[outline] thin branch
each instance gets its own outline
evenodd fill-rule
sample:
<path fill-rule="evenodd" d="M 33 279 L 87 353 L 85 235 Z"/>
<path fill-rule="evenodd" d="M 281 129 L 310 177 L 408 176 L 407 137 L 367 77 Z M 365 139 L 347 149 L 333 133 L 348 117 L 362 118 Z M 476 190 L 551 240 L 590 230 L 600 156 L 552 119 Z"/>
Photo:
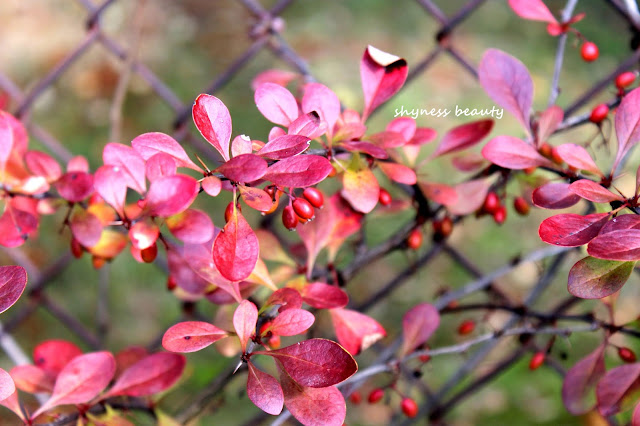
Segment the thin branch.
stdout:
<path fill-rule="evenodd" d="M 568 36 L 569 35 L 565 32 L 558 38 L 558 45 L 556 54 L 554 70 L 548 103 L 548 107 L 554 105 L 559 94 L 559 81 L 563 63 L 564 53 Z M 565 9 L 563 10 L 561 19 L 564 23 L 569 20 L 577 4 L 578 0 L 568 0 Z"/>

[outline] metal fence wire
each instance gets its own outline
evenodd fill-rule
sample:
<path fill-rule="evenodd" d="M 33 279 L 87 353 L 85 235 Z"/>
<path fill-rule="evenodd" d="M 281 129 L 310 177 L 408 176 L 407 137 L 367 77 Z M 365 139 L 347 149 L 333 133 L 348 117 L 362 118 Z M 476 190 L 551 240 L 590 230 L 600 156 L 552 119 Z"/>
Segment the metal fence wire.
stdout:
<path fill-rule="evenodd" d="M 172 112 L 173 137 L 204 155 L 211 152 L 190 126 L 192 105 L 197 93 L 217 94 L 262 54 L 272 55 L 309 81 L 317 81 L 302 52 L 296 51 L 288 41 L 284 13 L 295 4 L 304 3 L 310 0 L 278 0 L 267 7 L 258 0 L 239 0 L 251 18 L 250 23 L 238 22 L 234 36 L 249 46 L 239 54 L 201 90 L 194 90 L 191 98 L 177 93 L 170 82 L 162 80 L 154 69 L 135 56 L 133 47 L 120 42 L 103 27 L 103 16 L 123 0 L 75 0 L 86 12 L 84 16 L 86 33 L 82 42 L 61 57 L 34 83 L 25 88 L 15 84 L 14 79 L 0 64 L 0 90 L 7 97 L 11 112 L 25 123 L 32 137 L 38 141 L 57 159 L 66 162 L 73 156 L 64 143 L 32 116 L 34 108 L 72 67 L 100 46 L 100 54 L 122 62 L 121 72 L 113 77 L 119 82 L 128 73 L 144 80 L 156 95 Z M 28 289 L 24 297 L 29 300 L 4 316 L 2 345 L 18 363 L 31 362 L 26 355 L 16 358 L 16 343 L 11 334 L 42 309 L 91 349 L 103 348 L 107 325 L 100 318 L 104 307 L 98 309 L 96 325 L 88 325 L 73 316 L 69 308 L 51 300 L 49 284 L 71 264 L 71 255 L 64 254 L 41 269 L 23 248 L 3 249 L 5 257 L 26 268 L 30 276 Z M 546 269 L 525 301 L 525 306 L 535 302 L 557 272 L 567 254 L 566 250 L 551 248 L 525 255 L 488 274 L 459 250 L 446 243 L 435 243 L 427 252 L 415 260 L 412 268 L 395 277 L 358 305 L 358 309 L 366 311 L 436 258 L 444 256 L 468 273 L 474 280 L 460 292 L 452 292 L 434 302 L 441 310 L 452 300 L 473 290 L 493 291 L 491 283 L 520 264 L 550 258 Z M 455 34 L 460 31 L 466 20 L 491 2 L 484 0 L 469 0 L 451 15 L 442 11 L 445 1 L 425 0 L 399 0 L 393 6 L 400 8 L 413 1 L 422 8 L 431 26 L 436 22 L 438 27 L 433 32 L 433 48 L 425 52 L 422 60 L 411 65 L 407 84 L 442 63 L 441 58 L 445 57 L 459 66 L 459 70 L 477 78 L 476 63 L 467 57 L 456 43 Z M 417 384 L 426 398 L 420 412 L 434 420 L 441 418 L 455 405 L 500 375 L 530 350 L 523 346 L 505 355 L 491 376 L 476 376 L 464 387 L 459 386 L 488 355 L 497 343 L 488 342 L 472 353 L 465 363 L 436 389 L 430 389 L 418 379 Z M 595 84 L 565 106 L 564 129 L 586 122 L 589 115 L 576 113 L 600 94 L 620 72 L 627 70 L 638 62 L 640 50 L 635 48 L 630 56 L 605 75 L 595 77 Z M 177 415 L 179 421 L 186 422 L 207 408 L 229 381 L 235 364 L 230 366 L 199 394 L 194 396 Z M 640 20 L 624 0 L 601 0 L 619 16 L 620 25 L 633 41 L 639 37 Z M 362 266 L 377 259 L 375 252 L 357 258 L 345 273 L 343 278 L 352 278 Z M 159 340 L 166 327 L 160 327 L 148 343 L 151 348 L 159 348 Z M 380 360 L 389 355 L 389 348 L 373 347 Z M 193 316 L 194 307 L 185 304 L 181 317 Z M 105 268 L 98 277 L 101 282 L 108 282 L 109 269 Z M 248 423 L 254 424 L 265 420 L 267 416 L 259 415 Z M 572 301 L 557 305 L 556 310 L 568 309 Z M 569 0 L 563 7 L 573 9 L 577 1 Z M 102 285 L 93 289 L 104 296 L 106 289 Z M 72 0 L 65 0 L 60 7 L 68 7 Z M 561 374 L 562 366 L 552 363 Z M 560 37 L 559 42 L 563 46 L 567 39 Z M 115 95 L 112 102 L 123 102 Z M 207 8 L 217 8 L 216 1 Z M 142 4 L 154 0 L 138 0 Z M 519 318 L 515 312 L 512 323 Z M 415 382 L 411 372 L 405 372 Z M 189 2 L 197 6 L 197 0 Z"/>

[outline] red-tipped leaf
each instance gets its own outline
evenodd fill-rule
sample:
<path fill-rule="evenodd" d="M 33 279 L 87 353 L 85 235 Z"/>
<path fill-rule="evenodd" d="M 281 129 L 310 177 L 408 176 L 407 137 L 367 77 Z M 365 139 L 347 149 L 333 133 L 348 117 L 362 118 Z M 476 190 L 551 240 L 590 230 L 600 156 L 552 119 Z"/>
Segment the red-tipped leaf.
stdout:
<path fill-rule="evenodd" d="M 581 198 L 570 190 L 570 184 L 566 183 L 549 183 L 535 189 L 532 195 L 532 200 L 535 205 L 542 208 L 551 209 L 562 209 L 570 207 L 579 202 Z"/>
<path fill-rule="evenodd" d="M 227 108 L 221 100 L 213 96 L 205 94 L 200 94 L 193 105 L 192 112 L 194 123 L 204 138 L 220 153 L 224 160 L 230 160 L 230 141 L 232 126 L 231 116 Z"/>
<path fill-rule="evenodd" d="M 185 151 L 179 143 L 170 136 L 163 133 L 155 132 L 151 132 L 140 135 L 133 139 L 131 143 L 133 148 L 146 160 L 148 160 L 155 155 L 159 153 L 164 153 L 170 155 L 176 162 L 179 167 L 183 167 L 190 168 L 197 171 L 203 170 L 192 162 Z"/>
<path fill-rule="evenodd" d="M 349 300 L 347 293 L 338 287 L 319 282 L 307 284 L 302 290 L 302 298 L 305 303 L 317 309 L 326 309 L 341 308 L 346 306 Z"/>
<path fill-rule="evenodd" d="M 382 326 L 372 318 L 359 312 L 342 308 L 330 309 L 331 316 L 338 341 L 351 355 L 356 355 L 370 346 L 374 343 L 386 336 L 386 332 Z"/>
<path fill-rule="evenodd" d="M 253 154 L 243 154 L 233 158 L 222 165 L 216 170 L 230 180 L 236 182 L 251 182 L 263 177 L 267 170 L 267 165 L 266 161 L 257 155 Z"/>
<path fill-rule="evenodd" d="M 273 321 L 268 329 L 273 333 L 280 336 L 292 336 L 300 334 L 306 331 L 314 323 L 315 319 L 314 314 L 302 309 L 287 309 L 279 314 Z"/>
<path fill-rule="evenodd" d="M 405 60 L 396 56 L 382 51 L 372 46 L 368 46 L 364 53 L 360 67 L 360 72 L 364 97 L 364 108 L 362 118 L 362 122 L 366 121 L 367 117 L 379 106 L 393 96 L 403 85 L 408 75 L 408 68 Z"/>
<path fill-rule="evenodd" d="M 478 143 L 490 133 L 494 124 L 493 120 L 482 120 L 458 126 L 445 134 L 432 156 L 435 157 L 454 152 L 463 150 L 473 146 Z"/>

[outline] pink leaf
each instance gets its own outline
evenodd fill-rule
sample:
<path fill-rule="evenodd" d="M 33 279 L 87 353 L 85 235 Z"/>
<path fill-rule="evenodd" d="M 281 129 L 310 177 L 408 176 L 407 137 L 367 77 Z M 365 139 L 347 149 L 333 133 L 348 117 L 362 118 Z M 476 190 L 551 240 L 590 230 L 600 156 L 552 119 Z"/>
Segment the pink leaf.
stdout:
<path fill-rule="evenodd" d="M 356 355 L 370 346 L 377 341 L 386 336 L 386 332 L 382 326 L 376 321 L 370 317 L 357 311 L 340 308 L 330 310 L 338 342 L 346 348 L 352 355 Z"/>
<path fill-rule="evenodd" d="M 152 182 L 147 193 L 146 200 L 146 207 L 152 216 L 168 217 L 179 213 L 187 209 L 195 199 L 199 190 L 198 182 L 193 177 L 177 174 L 172 176 L 166 176 L 158 179 Z"/>
<path fill-rule="evenodd" d="M 299 309 L 302 305 L 302 298 L 299 292 L 291 288 L 285 287 L 272 293 L 266 302 L 266 306 L 274 306 L 279 305 L 278 312 L 282 312 L 288 309 Z"/>
<path fill-rule="evenodd" d="M 273 208 L 274 202 L 269 194 L 265 191 L 259 188 L 255 187 L 249 187 L 242 185 L 238 185 L 239 190 L 242 198 L 248 206 L 259 211 L 264 212 L 268 212 Z"/>
<path fill-rule="evenodd" d="M 600 170 L 584 147 L 574 144 L 563 144 L 556 147 L 556 150 L 560 158 L 569 165 L 577 169 L 590 172 L 599 176 L 604 176 Z"/>
<path fill-rule="evenodd" d="M 218 177 L 212 175 L 205 178 L 202 182 L 202 187 L 207 194 L 214 197 L 218 195 L 221 191 L 222 186 L 221 181 Z"/>
<path fill-rule="evenodd" d="M 11 152 L 14 146 L 14 133 L 11 124 L 9 120 L 10 115 L 4 111 L 0 111 L 0 172 L 3 172 L 6 164 L 11 154 Z"/>
<path fill-rule="evenodd" d="M 324 339 L 309 339 L 284 348 L 267 351 L 255 351 L 254 355 L 261 354 L 273 357 L 279 361 L 287 373 L 299 384 L 306 387 L 322 388 L 342 382 L 352 375 L 357 371 L 357 364 L 353 357 L 338 344 L 332 341 Z"/>
<path fill-rule="evenodd" d="M 458 200 L 458 194 L 455 188 L 445 184 L 421 181 L 418 182 L 419 186 L 425 197 L 438 203 L 444 205 L 454 205 Z"/>
<path fill-rule="evenodd" d="M 545 4 L 540 0 L 509 0 L 509 5 L 517 15 L 525 19 L 547 22 L 548 23 L 557 23 L 556 18 L 551 13 Z"/>
<path fill-rule="evenodd" d="M 596 350 L 576 363 L 567 373 L 563 381 L 562 392 L 562 397 L 564 404 L 568 411 L 574 415 L 581 415 L 586 413 L 592 409 L 595 405 L 594 390 L 598 382 L 605 372 L 604 355 L 605 345 L 600 345 Z"/>
<path fill-rule="evenodd" d="M 489 141 L 482 149 L 482 154 L 486 159 L 499 166 L 515 170 L 525 169 L 530 167 L 543 166 L 552 167 L 552 163 L 544 157 L 538 153 L 534 147 L 520 139 L 510 136 L 498 136 Z"/>
<path fill-rule="evenodd" d="M 247 395 L 252 402 L 259 408 L 265 412 L 272 415 L 276 415 L 280 414 L 283 408 L 284 398 L 282 389 L 278 381 L 273 377 L 257 368 L 250 360 L 248 364 Z"/>
<path fill-rule="evenodd" d="M 103 154 L 103 161 L 105 165 L 116 166 L 122 171 L 126 185 L 141 194 L 146 191 L 145 168 L 145 161 L 137 151 L 130 147 L 116 143 L 109 143 L 104 147 Z"/>
<path fill-rule="evenodd" d="M 361 141 L 345 141 L 341 143 L 342 147 L 351 152 L 363 152 L 375 158 L 380 159 L 387 159 L 389 156 L 384 148 L 380 148 L 380 147 L 369 142 Z"/>
<path fill-rule="evenodd" d="M 1 313 L 9 309 L 21 296 L 27 284 L 27 274 L 25 269 L 20 266 L 0 266 L 0 313 Z"/>
<path fill-rule="evenodd" d="M 27 166 L 32 173 L 37 176 L 43 176 L 50 182 L 57 180 L 62 175 L 62 171 L 59 163 L 48 154 L 38 151 L 28 151 L 25 155 L 25 161 Z"/>
<path fill-rule="evenodd" d="M 266 82 L 269 82 L 285 86 L 298 77 L 299 77 L 299 74 L 290 71 L 275 69 L 271 69 L 263 71 L 254 78 L 251 83 L 251 86 L 254 91 L 262 84 Z"/>
<path fill-rule="evenodd" d="M 341 107 L 340 102 L 336 94 L 329 88 L 319 83 L 309 83 L 304 86 L 304 93 L 301 104 L 303 113 L 309 113 L 313 111 L 317 112 L 322 120 L 326 122 L 330 130 L 333 128 L 340 114 Z"/>
<path fill-rule="evenodd" d="M 56 406 L 70 404 L 82 404 L 88 402 L 99 394 L 109 383 L 114 375 L 116 366 L 114 356 L 108 352 L 93 352 L 76 357 L 61 371 L 57 378 L 52 395 L 37 411 L 32 414 L 31 418 L 35 419 L 41 414 Z"/>
<path fill-rule="evenodd" d="M 83 200 L 93 193 L 94 187 L 94 180 L 91 174 L 83 172 L 66 172 L 55 184 L 55 186 L 60 195 L 65 199 L 72 202 L 79 202 Z"/>
<path fill-rule="evenodd" d="M 601 229 L 610 218 L 609 213 L 599 213 L 590 215 L 566 214 L 559 214 L 546 219 L 542 222 L 539 228 L 539 236 L 546 243 L 555 245 L 571 247 L 580 246 L 586 244 L 597 236 Z"/>
<path fill-rule="evenodd" d="M 232 157 L 234 157 L 245 154 L 252 154 L 252 141 L 248 136 L 244 135 L 240 135 L 235 137 L 231 143 L 231 153 Z"/>
<path fill-rule="evenodd" d="M 601 299 L 617 292 L 627 281 L 635 266 L 635 262 L 623 262 L 599 259 L 592 257 L 585 257 L 574 265 L 569 272 L 568 281 L 568 290 L 571 295 L 585 299 Z"/>
<path fill-rule="evenodd" d="M 200 94 L 193 105 L 192 112 L 194 123 L 204 138 L 220 153 L 224 160 L 230 160 L 230 141 L 232 125 L 231 117 L 227 108 L 221 100 L 213 96 L 205 94 Z"/>
<path fill-rule="evenodd" d="M 530 131 L 529 119 L 533 95 L 533 83 L 527 68 L 517 59 L 497 49 L 488 49 L 484 54 L 478 69 L 478 75 L 481 85 L 490 97 L 499 105 L 514 115 L 526 130 Z"/>
<path fill-rule="evenodd" d="M 105 398 L 113 396 L 122 395 L 137 397 L 151 395 L 165 390 L 172 386 L 181 376 L 185 366 L 186 360 L 184 356 L 178 354 L 162 352 L 150 355 L 135 363 L 125 370 L 104 397 Z"/>
<path fill-rule="evenodd" d="M 392 180 L 396 182 L 408 185 L 412 185 L 416 184 L 417 180 L 416 174 L 413 170 L 408 167 L 401 164 L 389 162 L 377 162 L 378 166 L 387 177 Z"/>
<path fill-rule="evenodd" d="M 88 161 L 85 157 L 81 156 L 75 156 L 68 161 L 67 166 L 67 172 L 85 172 L 85 173 L 89 171 L 89 166 Z"/>
<path fill-rule="evenodd" d="M 302 309 L 287 309 L 280 313 L 273 321 L 269 329 L 273 334 L 281 336 L 292 336 L 300 334 L 306 331 L 314 323 L 315 319 L 314 314 Z"/>
<path fill-rule="evenodd" d="M 119 166 L 104 165 L 97 170 L 94 177 L 94 187 L 97 193 L 104 199 L 106 203 L 113 207 L 120 216 L 124 218 L 124 207 L 127 191 L 127 187 L 125 175 Z"/>
<path fill-rule="evenodd" d="M 543 143 L 554 133 L 562 122 L 564 117 L 564 113 L 563 109 L 555 105 L 553 105 L 545 110 L 540 116 L 538 123 L 537 138 L 538 143 Z"/>
<path fill-rule="evenodd" d="M 416 121 L 410 117 L 398 117 L 389 122 L 384 130 L 393 132 L 400 133 L 404 139 L 408 142 L 416 135 L 417 127 Z"/>
<path fill-rule="evenodd" d="M 346 306 L 349 300 L 347 293 L 338 287 L 319 282 L 315 282 L 306 285 L 302 290 L 302 298 L 304 302 L 313 307 L 319 309 L 325 309 L 342 308 Z"/>
<path fill-rule="evenodd" d="M 100 239 L 102 233 L 103 227 L 102 223 L 99 218 L 90 212 L 85 210 L 76 210 L 70 220 L 70 228 L 74 238 L 82 245 L 86 247 L 92 247 L 97 244 Z"/>
<path fill-rule="evenodd" d="M 459 215 L 463 216 L 472 213 L 481 207 L 489 190 L 490 184 L 486 179 L 477 179 L 461 183 L 455 186 L 455 189 L 457 196 L 455 203 L 446 205 L 449 212 L 455 215 Z"/>
<path fill-rule="evenodd" d="M 164 334 L 162 341 L 162 347 L 171 352 L 187 353 L 198 351 L 210 345 L 219 340 L 228 336 L 227 332 L 209 323 L 200 321 L 189 321 L 176 324 L 169 328 Z"/>
<path fill-rule="evenodd" d="M 243 154 L 233 158 L 220 166 L 217 171 L 222 174 L 230 180 L 236 182 L 251 182 L 259 179 L 264 176 L 267 170 L 267 162 L 256 154 Z"/>
<path fill-rule="evenodd" d="M 574 182 L 570 185 L 569 190 L 582 198 L 598 203 L 608 203 L 614 201 L 621 201 L 625 199 L 621 196 L 613 193 L 599 184 L 588 179 L 581 179 Z"/>
<path fill-rule="evenodd" d="M 161 177 L 175 175 L 177 171 L 177 164 L 175 159 L 170 155 L 162 152 L 152 155 L 146 162 L 145 167 L 145 174 L 151 183 Z"/>
<path fill-rule="evenodd" d="M 116 377 L 119 377 L 123 371 L 142 359 L 148 356 L 149 354 L 146 348 L 139 346 L 130 346 L 115 354 L 116 364 Z"/>
<path fill-rule="evenodd" d="M 287 158 L 279 161 L 269 167 L 263 178 L 270 181 L 279 186 L 292 187 L 298 188 L 303 187 L 312 186 L 324 180 L 334 168 L 326 158 L 315 155 L 304 155 Z"/>
<path fill-rule="evenodd" d="M 404 59 L 382 51 L 372 46 L 368 46 L 364 53 L 360 67 L 360 72 L 364 96 L 364 108 L 362 118 L 363 123 L 366 119 L 376 108 L 389 99 L 403 86 L 408 74 L 408 69 L 406 61 Z"/>
<path fill-rule="evenodd" d="M 159 235 L 159 229 L 157 225 L 148 219 L 138 221 L 130 227 L 128 234 L 133 246 L 139 250 L 143 250 L 154 245 Z"/>
<path fill-rule="evenodd" d="M 446 154 L 463 150 L 473 146 L 479 142 L 491 132 L 494 123 L 493 120 L 482 120 L 458 126 L 445 134 L 435 151 L 431 156 L 433 158 Z"/>
<path fill-rule="evenodd" d="M 298 117 L 298 107 L 295 97 L 285 88 L 276 84 L 267 82 L 260 85 L 255 92 L 254 97 L 258 110 L 262 113 L 265 118 L 272 122 L 283 126 L 287 126 Z"/>
<path fill-rule="evenodd" d="M 194 280 L 188 276 L 194 272 L 205 281 L 195 280 L 199 284 L 193 289 L 198 293 L 203 292 L 209 287 L 207 283 L 211 283 L 230 295 L 239 303 L 242 299 L 239 290 L 238 282 L 233 282 L 222 276 L 215 263 L 212 258 L 212 243 L 208 242 L 205 244 L 185 244 L 179 258 L 186 262 L 190 271 L 183 272 L 185 281 L 181 284 L 178 280 L 178 284 L 182 286 L 189 286 Z M 169 254 L 176 251 L 172 250 Z M 175 263 L 179 264 L 179 260 Z"/>
<path fill-rule="evenodd" d="M 592 239 L 587 248 L 588 255 L 601 259 L 621 261 L 635 261 L 640 260 L 640 229 L 621 229 L 602 234 Z"/>
<path fill-rule="evenodd" d="M 10 370 L 10 374 L 17 388 L 28 393 L 52 393 L 55 382 L 55 377 L 42 369 L 33 365 L 27 364 L 14 367 Z"/>
<path fill-rule="evenodd" d="M 303 152 L 309 147 L 310 141 L 308 137 L 300 135 L 284 135 L 275 138 L 264 145 L 264 147 L 256 154 L 273 160 L 278 160 L 294 156 Z"/>
<path fill-rule="evenodd" d="M 236 209 L 229 221 L 215 239 L 213 247 L 213 260 L 222 276 L 231 281 L 240 281 L 246 279 L 252 272 L 256 265 L 259 253 L 259 246 L 257 237 L 252 229 L 240 212 Z"/>
<path fill-rule="evenodd" d="M 380 188 L 377 179 L 371 170 L 364 164 L 354 167 L 350 167 L 343 173 L 343 187 L 341 194 L 349 203 L 354 209 L 365 214 L 370 212 L 374 209 L 378 202 Z"/>
<path fill-rule="evenodd" d="M 174 158 L 179 167 L 183 167 L 190 168 L 197 171 L 202 172 L 201 168 L 197 166 L 190 160 L 182 146 L 173 138 L 163 133 L 155 132 L 140 135 L 133 139 L 131 143 L 133 148 L 146 160 L 150 159 L 154 155 L 161 152 L 169 155 Z"/>
<path fill-rule="evenodd" d="M 630 405 L 631 401 L 635 402 L 637 398 L 629 399 L 631 395 L 636 393 L 640 382 L 640 363 L 635 363 L 618 366 L 607 371 L 599 381 L 596 388 L 597 407 L 600 414 L 605 417 L 611 416 L 625 410 Z"/>
<path fill-rule="evenodd" d="M 403 343 L 402 354 L 409 354 L 422 344 L 426 342 L 433 333 L 438 328 L 440 321 L 440 317 L 438 311 L 433 305 L 426 303 L 422 303 L 417 305 L 405 313 L 402 323 L 403 329 Z"/>
<path fill-rule="evenodd" d="M 291 136 L 295 135 L 304 136 L 310 139 L 314 139 L 318 138 L 327 132 L 327 123 L 321 120 L 319 116 L 316 112 L 311 112 L 306 114 L 302 114 L 289 125 L 288 132 Z M 269 141 L 274 140 L 270 136 Z"/>
<path fill-rule="evenodd" d="M 35 231 L 38 225 L 38 219 L 32 214 L 22 210 L 14 208 L 9 203 L 6 209 L 0 218 L 0 244 L 6 247 L 15 247 L 24 243 L 31 232 Z M 12 199 L 16 200 L 17 198 Z"/>
<path fill-rule="evenodd" d="M 16 387 L 12 378 L 9 373 L 7 373 L 4 369 L 0 369 L 0 401 L 4 400 L 10 397 L 16 391 Z"/>
<path fill-rule="evenodd" d="M 73 343 L 62 340 L 48 340 L 35 347 L 33 353 L 34 364 L 53 376 L 57 376 L 64 367 L 73 359 L 82 354 L 82 351 Z"/>
<path fill-rule="evenodd" d="M 535 189 L 532 195 L 532 200 L 535 205 L 542 208 L 551 209 L 562 209 L 570 207 L 579 202 L 581 198 L 570 190 L 570 184 L 566 183 L 549 183 Z"/>
<path fill-rule="evenodd" d="M 172 234 L 182 241 L 189 244 L 203 244 L 212 239 L 214 232 L 214 226 L 209 216 L 200 210 L 192 209 L 188 209 L 181 213 L 167 218 L 166 222 L 168 227 Z"/>
<path fill-rule="evenodd" d="M 615 118 L 615 126 L 618 143 L 618 149 L 612 170 L 616 170 L 618 164 L 625 155 L 640 139 L 640 109 L 636 107 L 640 102 L 640 90 L 635 89 L 625 95 L 616 111 Z"/>
<path fill-rule="evenodd" d="M 407 143 L 402 134 L 394 131 L 384 131 L 382 132 L 376 133 L 367 137 L 367 141 L 368 140 L 377 146 L 384 149 L 389 149 L 394 148 L 401 147 Z"/>
<path fill-rule="evenodd" d="M 247 300 L 243 300 L 236 309 L 233 316 L 233 325 L 241 344 L 242 352 L 246 352 L 246 348 L 247 344 L 251 338 L 251 336 L 255 334 L 258 317 L 258 311 L 255 305 L 251 302 Z"/>

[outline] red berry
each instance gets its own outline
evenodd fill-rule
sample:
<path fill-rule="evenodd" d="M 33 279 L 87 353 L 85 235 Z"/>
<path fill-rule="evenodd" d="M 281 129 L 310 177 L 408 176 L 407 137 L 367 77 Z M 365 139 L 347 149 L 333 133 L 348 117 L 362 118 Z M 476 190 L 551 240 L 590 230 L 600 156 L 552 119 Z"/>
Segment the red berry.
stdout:
<path fill-rule="evenodd" d="M 543 352 L 536 352 L 532 357 L 529 364 L 529 369 L 533 371 L 540 367 L 544 362 L 545 360 L 545 353 Z"/>
<path fill-rule="evenodd" d="M 407 417 L 412 418 L 416 417 L 418 413 L 418 407 L 416 402 L 411 398 L 405 397 L 404 399 L 403 397 L 401 404 L 401 408 L 403 412 Z"/>
<path fill-rule="evenodd" d="M 407 239 L 407 244 L 410 249 L 414 250 L 418 250 L 422 244 L 423 240 L 423 236 L 421 231 L 420 230 L 416 228 L 411 231 Z"/>
<path fill-rule="evenodd" d="M 530 209 L 530 206 L 528 202 L 523 197 L 519 196 L 514 199 L 514 208 L 519 215 L 525 216 L 529 213 Z"/>
<path fill-rule="evenodd" d="M 175 279 L 172 275 L 169 275 L 167 279 L 167 288 L 169 291 L 173 291 L 177 286 L 177 283 Z"/>
<path fill-rule="evenodd" d="M 288 205 L 283 209 L 282 216 L 282 221 L 284 226 L 289 230 L 294 230 L 298 223 L 298 218 L 292 206 Z"/>
<path fill-rule="evenodd" d="M 383 206 L 387 206 L 391 204 L 392 200 L 392 198 L 389 192 L 383 188 L 381 188 L 379 194 L 379 203 Z"/>
<path fill-rule="evenodd" d="M 622 73 L 617 76 L 615 80 L 615 84 L 618 89 L 623 89 L 631 85 L 634 81 L 636 77 L 634 72 L 627 71 Z"/>
<path fill-rule="evenodd" d="M 82 257 L 84 250 L 82 246 L 78 241 L 77 239 L 73 238 L 71 240 L 71 251 L 72 255 L 76 258 L 78 258 Z"/>
<path fill-rule="evenodd" d="M 440 232 L 444 238 L 448 237 L 451 233 L 453 229 L 453 223 L 452 219 L 448 216 L 446 216 L 442 219 L 440 227 Z"/>
<path fill-rule="evenodd" d="M 564 162 L 563 158 L 560 155 L 557 149 L 558 148 L 552 148 L 551 155 L 550 157 L 553 162 L 559 165 L 562 165 Z"/>
<path fill-rule="evenodd" d="M 605 120 L 609 112 L 609 108 L 608 105 L 604 104 L 600 104 L 593 108 L 593 109 L 589 118 L 590 121 L 594 123 L 598 124 Z"/>
<path fill-rule="evenodd" d="M 622 360 L 627 363 L 634 363 L 636 360 L 636 356 L 634 352 L 634 351 L 629 348 L 625 347 L 619 347 L 618 350 L 618 354 L 621 359 Z"/>
<path fill-rule="evenodd" d="M 92 259 L 92 264 L 95 270 L 96 269 L 97 270 L 103 267 L 107 260 L 101 257 L 93 256 Z"/>
<path fill-rule="evenodd" d="M 154 244 L 151 246 L 142 250 L 141 250 L 140 254 L 142 259 L 147 263 L 152 263 L 155 259 L 157 255 L 158 251 L 157 245 L 154 241 Z"/>
<path fill-rule="evenodd" d="M 581 51 L 581 55 L 584 61 L 589 62 L 593 62 L 598 58 L 599 54 L 599 50 L 596 44 L 592 42 L 587 41 L 582 44 Z"/>
<path fill-rule="evenodd" d="M 297 198 L 292 202 L 293 209 L 297 215 L 302 219 L 308 220 L 314 218 L 314 209 L 310 203 L 306 200 L 302 198 Z"/>
<path fill-rule="evenodd" d="M 503 224 L 505 222 L 507 214 L 507 210 L 504 206 L 500 206 L 498 210 L 493 214 L 493 218 L 495 222 L 499 225 Z"/>
<path fill-rule="evenodd" d="M 373 390 L 369 394 L 368 398 L 368 402 L 372 404 L 377 402 L 381 400 L 384 396 L 384 390 L 381 388 L 377 388 Z"/>
<path fill-rule="evenodd" d="M 350 401 L 355 405 L 360 404 L 362 397 L 359 391 L 354 391 L 350 396 Z"/>
<path fill-rule="evenodd" d="M 430 356 L 428 355 L 420 355 L 419 358 L 420 361 L 424 363 L 428 362 L 430 360 Z"/>
<path fill-rule="evenodd" d="M 540 144 L 539 150 L 540 154 L 545 157 L 550 158 L 552 153 L 552 147 L 546 142 L 541 145 Z"/>
<path fill-rule="evenodd" d="M 465 320 L 459 325 L 458 330 L 458 334 L 462 335 L 466 335 L 471 333 L 474 331 L 475 327 L 475 322 L 472 320 Z"/>
<path fill-rule="evenodd" d="M 483 211 L 489 214 L 494 214 L 501 206 L 499 198 L 495 192 L 489 192 L 486 197 L 482 207 Z"/>
<path fill-rule="evenodd" d="M 303 192 L 303 196 L 313 207 L 318 208 L 322 208 L 324 201 L 324 197 L 322 192 L 316 188 L 308 187 Z"/>

